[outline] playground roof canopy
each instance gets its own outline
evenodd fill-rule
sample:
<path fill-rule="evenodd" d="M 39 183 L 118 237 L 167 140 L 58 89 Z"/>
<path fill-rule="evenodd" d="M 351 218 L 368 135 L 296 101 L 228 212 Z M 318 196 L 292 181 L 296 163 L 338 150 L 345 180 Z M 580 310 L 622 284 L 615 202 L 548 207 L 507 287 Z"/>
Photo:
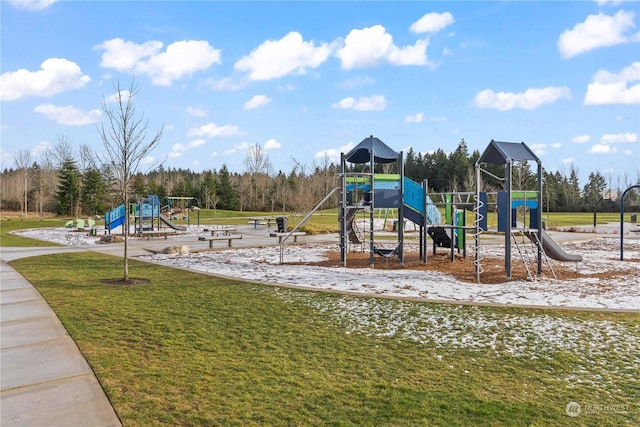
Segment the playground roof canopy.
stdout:
<path fill-rule="evenodd" d="M 398 153 L 392 149 L 379 139 L 375 137 L 371 136 L 358 143 L 359 144 L 346 154 L 345 160 L 351 163 L 366 163 L 370 162 L 371 153 L 373 150 L 375 163 L 390 163 L 398 160 Z"/>
<path fill-rule="evenodd" d="M 507 142 L 503 142 L 491 140 L 489 144 L 478 160 L 476 164 L 485 163 L 490 163 L 498 165 L 505 165 L 509 160 L 514 161 L 525 161 L 532 160 L 540 163 L 540 159 L 535 154 L 524 142 L 517 143 Z"/>

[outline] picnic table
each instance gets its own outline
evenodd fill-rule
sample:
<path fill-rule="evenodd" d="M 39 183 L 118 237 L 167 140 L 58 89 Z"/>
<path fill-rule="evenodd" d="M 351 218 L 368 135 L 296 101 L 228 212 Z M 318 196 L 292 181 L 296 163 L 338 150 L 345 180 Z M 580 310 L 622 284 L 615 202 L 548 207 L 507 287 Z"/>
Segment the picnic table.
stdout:
<path fill-rule="evenodd" d="M 248 223 L 254 225 L 254 228 L 257 228 L 258 225 L 266 225 L 271 228 L 271 225 L 276 223 L 276 218 L 274 217 L 249 217 L 248 219 Z"/>

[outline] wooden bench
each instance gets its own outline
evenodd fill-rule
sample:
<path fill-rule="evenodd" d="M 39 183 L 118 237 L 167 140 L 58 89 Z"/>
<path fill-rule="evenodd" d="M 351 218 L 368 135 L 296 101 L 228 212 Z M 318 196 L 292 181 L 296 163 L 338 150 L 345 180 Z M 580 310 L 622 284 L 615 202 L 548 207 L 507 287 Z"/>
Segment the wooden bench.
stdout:
<path fill-rule="evenodd" d="M 238 239 L 242 239 L 242 235 L 225 235 L 221 236 L 210 236 L 212 237 L 204 236 L 199 236 L 198 239 L 200 241 L 208 241 L 209 243 L 209 248 L 213 248 L 213 242 L 216 241 L 224 241 L 224 240 L 228 241 L 228 247 L 232 247 L 232 241 Z"/>
<path fill-rule="evenodd" d="M 138 233 L 139 237 L 144 237 L 148 240 L 152 237 L 164 237 L 164 239 L 167 239 L 169 234 L 175 234 L 175 232 L 162 231 L 154 230 L 147 230 Z"/>
<path fill-rule="evenodd" d="M 236 231 L 236 227 L 230 227 L 228 228 L 220 228 L 212 229 L 210 230 L 211 236 L 229 236 L 232 232 Z"/>
<path fill-rule="evenodd" d="M 306 235 L 306 232 L 292 232 L 294 233 L 285 232 L 279 233 L 281 232 L 272 232 L 271 234 L 270 232 L 270 237 L 278 237 L 279 241 L 278 243 L 281 244 L 283 239 L 284 238 L 290 235 L 294 238 L 294 242 L 297 242 L 297 237 Z"/>
<path fill-rule="evenodd" d="M 255 229 L 256 227 L 257 229 L 257 225 L 266 225 L 269 227 L 276 224 L 276 222 L 277 222 L 275 217 L 249 217 L 248 224 L 253 224 Z"/>

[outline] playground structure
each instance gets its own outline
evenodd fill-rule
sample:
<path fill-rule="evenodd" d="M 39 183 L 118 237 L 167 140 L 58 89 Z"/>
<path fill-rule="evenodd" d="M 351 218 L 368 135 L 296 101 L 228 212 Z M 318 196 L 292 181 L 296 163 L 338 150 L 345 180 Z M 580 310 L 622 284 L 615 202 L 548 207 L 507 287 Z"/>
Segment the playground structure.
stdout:
<path fill-rule="evenodd" d="M 110 234 L 119 227 L 122 227 L 123 235 L 126 231 L 130 235 L 148 235 L 162 231 L 163 226 L 178 231 L 185 231 L 186 227 L 175 223 L 168 217 L 162 213 L 160 200 L 157 195 L 148 195 L 143 198 L 138 198 L 133 202 L 129 203 L 129 208 L 125 209 L 125 204 L 116 207 L 105 214 L 105 230 Z M 189 199 L 191 203 L 196 198 L 178 198 L 166 197 L 169 201 L 167 205 L 170 207 L 170 201 L 176 199 Z M 127 226 L 133 224 L 133 231 L 127 230 Z M 198 225 L 200 224 L 199 211 L 198 212 Z M 126 220 L 128 215 L 129 221 Z"/>
<path fill-rule="evenodd" d="M 566 253 L 544 230 L 542 224 L 542 167 L 540 159 L 523 142 L 517 143 L 491 141 L 475 165 L 476 192 L 429 194 L 427 181 L 419 184 L 404 176 L 403 153 L 394 151 L 377 138 L 371 136 L 366 138 L 349 152 L 341 154 L 340 179 L 341 196 L 339 213 L 340 229 L 340 253 L 342 266 L 347 266 L 347 255 L 351 245 L 365 246 L 368 234 L 369 264 L 373 269 L 376 254 L 387 258 L 397 257 L 401 267 L 404 263 L 404 221 L 409 220 L 419 227 L 419 251 L 422 262 L 427 264 L 427 235 L 433 240 L 433 254 L 438 246 L 449 248 L 453 261 L 455 248 L 466 257 L 466 233 L 473 232 L 475 242 L 475 266 L 478 283 L 483 272 L 481 234 L 489 231 L 504 233 L 504 263 L 507 280 L 511 280 L 512 243 L 514 244 L 531 280 L 535 278 L 528 265 L 532 257 L 525 244 L 519 244 L 517 237 L 527 238 L 533 246 L 533 257 L 536 263 L 535 272 L 541 274 L 544 261 L 555 277 L 549 258 L 567 262 L 581 262 L 583 257 Z M 386 248 L 376 244 L 374 229 L 374 209 L 396 209 L 398 213 L 396 232 L 397 238 L 393 248 Z M 513 162 L 535 161 L 537 168 L 536 190 L 513 189 L 512 174 Z M 488 174 L 503 184 L 503 190 L 491 193 L 483 191 L 482 174 Z M 376 173 L 376 165 L 397 162 L 397 174 Z M 495 176 L 481 167 L 486 163 L 504 166 L 504 177 Z M 497 229 L 489 229 L 487 222 L 489 205 L 494 207 L 497 214 Z M 356 218 L 359 213 L 364 213 L 368 223 L 366 232 L 358 229 Z M 348 172 L 347 163 L 367 165 L 362 172 Z M 472 226 L 466 223 L 467 209 L 472 209 L 475 218 Z M 441 209 L 445 215 L 443 223 Z"/>
<path fill-rule="evenodd" d="M 374 254 L 388 258 L 397 257 L 402 266 L 404 262 L 404 222 L 407 218 L 419 227 L 420 256 L 426 262 L 426 246 L 428 225 L 441 223 L 441 215 L 427 194 L 424 186 L 415 182 L 404 176 L 403 152 L 396 152 L 377 138 L 370 136 L 362 141 L 347 154 L 341 153 L 340 180 L 341 197 L 339 218 L 340 222 L 340 241 L 341 263 L 346 266 L 349 247 L 353 245 L 364 245 L 365 233 L 357 229 L 356 216 L 361 212 L 368 214 L 369 260 L 370 267 L 374 267 Z M 396 226 L 397 238 L 394 249 L 376 246 L 374 228 L 374 209 L 397 209 L 398 215 Z M 398 174 L 376 174 L 376 164 L 387 164 L 396 162 Z M 368 164 L 368 172 L 347 172 L 347 163 L 356 164 Z"/>
<path fill-rule="evenodd" d="M 536 264 L 536 273 L 541 275 L 544 261 L 555 278 L 556 276 L 549 258 L 565 262 L 582 262 L 582 256 L 568 254 L 547 234 L 543 227 L 542 218 L 542 162 L 525 143 L 500 142 L 492 140 L 475 164 L 476 185 L 475 206 L 475 267 L 478 283 L 483 270 L 482 265 L 481 234 L 489 230 L 487 223 L 488 205 L 494 205 L 498 217 L 497 232 L 504 233 L 505 240 L 504 244 L 505 250 L 504 263 L 507 281 L 512 279 L 511 250 L 514 243 L 530 279 L 534 278 L 528 264 L 531 257 L 524 242 L 520 246 L 516 233 L 528 238 L 534 246 L 534 257 Z M 536 174 L 536 190 L 513 189 L 513 165 L 518 161 L 523 162 L 534 161 L 537 167 Z M 503 183 L 503 190 L 493 194 L 481 191 L 483 174 L 487 174 Z M 499 177 L 483 169 L 482 165 L 488 163 L 504 167 L 504 177 Z"/>

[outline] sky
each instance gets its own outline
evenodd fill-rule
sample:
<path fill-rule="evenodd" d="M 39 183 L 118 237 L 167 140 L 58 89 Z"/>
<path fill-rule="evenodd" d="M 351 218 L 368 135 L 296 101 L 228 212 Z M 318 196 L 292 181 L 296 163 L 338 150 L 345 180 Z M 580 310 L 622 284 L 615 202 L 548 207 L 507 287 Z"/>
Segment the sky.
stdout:
<path fill-rule="evenodd" d="M 133 82 L 139 90 L 132 99 L 138 117 L 148 122 L 150 139 L 163 126 L 163 139 L 141 168 L 163 162 L 164 167 L 217 171 L 225 164 L 230 171 L 244 173 L 248 148 L 261 146 L 275 172 L 289 173 L 297 164 L 309 172 L 328 161 L 339 162 L 339 155 L 372 134 L 397 151 L 432 152 L 440 148 L 451 153 L 463 138 L 470 150 L 484 151 L 490 141 L 524 142 L 536 152 L 548 172 L 577 169 L 583 186 L 590 172 L 599 172 L 613 184 L 637 182 L 640 174 L 640 7 L 639 1 L 364 2 L 304 1 L 219 2 L 215 1 L 110 1 L 2 0 L 0 4 L 1 34 L 0 59 L 1 169 L 15 167 L 14 157 L 19 150 L 29 150 L 34 160 L 63 138 L 76 147 L 86 145 L 98 152 L 104 151 L 98 128 L 107 121 L 102 107 L 113 105 L 116 84 L 128 89 Z"/>

